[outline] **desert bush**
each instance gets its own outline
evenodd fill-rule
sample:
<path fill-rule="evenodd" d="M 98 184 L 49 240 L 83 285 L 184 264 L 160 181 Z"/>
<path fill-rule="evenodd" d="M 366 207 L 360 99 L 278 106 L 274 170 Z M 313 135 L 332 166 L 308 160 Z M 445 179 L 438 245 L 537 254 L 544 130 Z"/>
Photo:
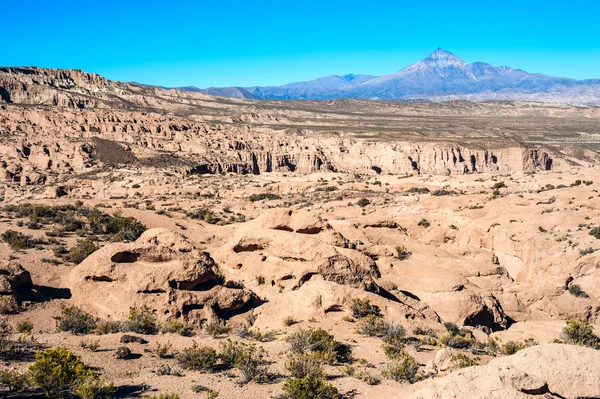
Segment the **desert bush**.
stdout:
<path fill-rule="evenodd" d="M 121 335 L 120 342 L 125 344 L 130 343 L 132 343 L 145 344 L 149 342 L 143 338 L 127 334 Z"/>
<path fill-rule="evenodd" d="M 575 284 L 571 284 L 568 288 L 569 293 L 577 297 L 585 298 L 589 298 L 589 296 L 579 285 Z"/>
<path fill-rule="evenodd" d="M 430 336 L 431 337 L 436 338 L 438 337 L 437 332 L 430 328 L 417 327 L 413 330 L 413 334 L 418 335 Z"/>
<path fill-rule="evenodd" d="M 302 354 L 293 354 L 288 357 L 285 364 L 285 369 L 295 378 L 303 378 L 309 375 L 315 376 L 319 378 L 323 376 L 323 368 L 319 360 L 315 359 L 316 358 L 309 353 Z"/>
<path fill-rule="evenodd" d="M 30 376 L 34 386 L 38 387 L 43 390 L 46 396 L 50 398 L 66 398 L 75 394 L 85 399 L 98 399 L 111 397 L 114 390 L 113 386 L 106 383 L 103 379 L 99 377 L 90 369 L 85 366 L 78 358 L 66 349 L 61 347 L 57 347 L 40 352 L 36 356 L 36 362 L 29 367 Z"/>
<path fill-rule="evenodd" d="M 471 358 L 463 354 L 457 354 L 452 357 L 452 361 L 456 368 L 464 368 L 473 366 L 479 364 L 480 359 L 479 357 Z"/>
<path fill-rule="evenodd" d="M 445 322 L 443 325 L 447 332 L 453 335 L 459 334 L 460 330 L 458 326 L 454 323 L 450 322 Z"/>
<path fill-rule="evenodd" d="M 22 250 L 30 248 L 34 248 L 39 242 L 31 237 L 22 233 L 12 230 L 6 230 L 1 236 L 3 241 L 7 243 L 14 250 Z"/>
<path fill-rule="evenodd" d="M 77 240 L 77 243 L 69 251 L 68 255 L 68 259 L 75 264 L 79 264 L 99 248 L 96 244 L 95 241 L 90 238 L 88 238 L 81 240 Z"/>
<path fill-rule="evenodd" d="M 97 326 L 98 322 L 95 317 L 76 306 L 69 306 L 62 309 L 60 315 L 53 318 L 56 320 L 56 327 L 57 331 L 67 331 L 77 335 L 88 334 L 92 332 Z"/>
<path fill-rule="evenodd" d="M 422 187 L 412 187 L 406 191 L 409 193 L 416 193 L 423 194 L 430 193 L 430 189 L 429 189 L 425 187 L 421 188 Z"/>
<path fill-rule="evenodd" d="M 158 395 L 155 395 L 150 397 L 146 397 L 143 399 L 181 399 L 179 395 L 174 393 L 163 393 Z"/>
<path fill-rule="evenodd" d="M 103 377 L 99 377 L 93 374 L 89 374 L 88 376 L 84 377 L 80 383 L 75 387 L 74 393 L 82 399 L 106 399 L 113 398 L 115 390 L 113 384 L 108 384 Z"/>
<path fill-rule="evenodd" d="M 370 315 L 379 316 L 380 314 L 380 310 L 378 306 L 372 304 L 368 298 L 360 299 L 362 298 L 351 298 L 350 303 L 350 309 L 352 313 L 353 317 L 360 319 Z"/>
<path fill-rule="evenodd" d="M 127 347 L 126 346 L 122 346 L 118 348 L 117 348 L 115 352 L 115 358 L 118 359 L 122 360 L 126 360 L 130 358 L 132 354 L 131 350 Z"/>
<path fill-rule="evenodd" d="M 286 377 L 283 387 L 284 397 L 288 399 L 339 399 L 340 397 L 339 391 L 332 385 L 312 375 L 309 375 L 300 379 Z"/>
<path fill-rule="evenodd" d="M 301 328 L 288 336 L 286 340 L 290 345 L 290 351 L 294 354 L 302 354 L 312 352 L 316 359 L 322 362 L 331 363 L 336 360 L 340 361 L 344 361 L 349 354 L 349 350 L 346 346 L 335 340 L 334 336 L 321 328 L 317 329 L 312 328 L 307 330 Z"/>
<path fill-rule="evenodd" d="M 165 358 L 170 357 L 171 350 L 172 346 L 170 342 L 168 341 L 164 344 L 160 344 L 162 343 L 157 342 L 153 348 L 151 348 L 151 353 L 155 355 L 156 357 L 161 358 Z"/>
<path fill-rule="evenodd" d="M 383 375 L 387 378 L 397 381 L 406 381 L 410 383 L 413 383 L 419 380 L 418 372 L 419 366 L 416 360 L 405 352 L 404 352 L 393 359 L 383 370 Z"/>
<path fill-rule="evenodd" d="M 183 336 L 193 336 L 194 333 L 192 327 L 188 326 L 183 322 L 179 320 L 173 320 L 169 321 L 162 325 L 161 330 L 162 333 L 177 333 Z"/>
<path fill-rule="evenodd" d="M 265 353 L 264 349 L 262 347 L 258 347 L 254 344 L 249 345 L 244 345 L 235 358 L 234 367 L 242 373 L 242 382 L 246 383 L 251 381 L 258 382 L 264 382 L 268 380 L 267 367 L 263 364 L 263 360 Z"/>
<path fill-rule="evenodd" d="M 133 307 L 130 308 L 130 313 L 126 322 L 126 326 L 128 330 L 140 334 L 155 334 L 158 332 L 158 328 L 155 316 L 150 308 L 145 305 L 141 308 Z"/>
<path fill-rule="evenodd" d="M 430 227 L 430 223 L 427 219 L 423 218 L 418 222 L 418 226 L 422 226 L 422 227 L 426 228 Z"/>
<path fill-rule="evenodd" d="M 457 192 L 453 190 L 441 189 L 437 189 L 439 190 L 435 190 L 430 194 L 433 196 L 441 196 L 456 195 L 457 193 Z"/>
<path fill-rule="evenodd" d="M 386 323 L 385 329 L 384 329 L 382 338 L 385 343 L 392 345 L 399 345 L 404 343 L 405 336 L 406 334 L 405 330 L 403 326 L 397 323 Z"/>
<path fill-rule="evenodd" d="M 277 200 L 282 198 L 278 195 L 270 193 L 261 193 L 259 194 L 254 194 L 250 195 L 249 200 L 249 201 L 254 202 L 264 200 Z"/>
<path fill-rule="evenodd" d="M 370 200 L 366 199 L 367 198 L 363 198 L 357 201 L 357 205 L 360 207 L 364 207 L 370 204 L 371 203 Z"/>
<path fill-rule="evenodd" d="M 596 238 L 596 239 L 600 239 L 600 227 L 594 227 L 589 231 L 589 235 L 590 235 Z"/>
<path fill-rule="evenodd" d="M 2 369 L 0 372 L 0 387 L 11 392 L 21 392 L 30 387 L 29 375 L 18 371 L 6 369 Z"/>
<path fill-rule="evenodd" d="M 205 332 L 214 338 L 220 335 L 227 334 L 232 330 L 221 321 L 219 320 L 211 320 L 202 326 Z"/>
<path fill-rule="evenodd" d="M 204 371 L 211 371 L 214 369 L 218 359 L 217 352 L 213 348 L 206 346 L 198 346 L 194 343 L 193 347 L 185 349 L 177 354 L 176 358 L 181 368 L 186 369 Z"/>
<path fill-rule="evenodd" d="M 378 376 L 372 375 L 362 370 L 355 374 L 355 377 L 360 380 L 368 384 L 369 385 L 377 385 L 381 383 L 381 378 Z"/>
<path fill-rule="evenodd" d="M 205 397 L 208 399 L 213 399 L 218 397 L 218 392 L 205 386 L 200 385 L 196 384 L 197 385 L 192 385 L 191 390 L 195 393 L 204 393 Z"/>
<path fill-rule="evenodd" d="M 387 324 L 384 318 L 374 315 L 369 315 L 362 318 L 358 323 L 357 328 L 357 332 L 362 335 L 374 337 L 378 337 L 383 336 L 387 327 Z"/>
<path fill-rule="evenodd" d="M 532 339 L 528 339 L 522 342 L 513 341 L 509 341 L 499 347 L 499 352 L 504 355 L 512 355 L 516 353 L 520 350 L 533 346 L 538 345 L 538 342 Z"/>
<path fill-rule="evenodd" d="M 298 320 L 292 316 L 287 316 L 283 321 L 284 326 L 290 326 L 298 323 Z"/>
<path fill-rule="evenodd" d="M 30 321 L 26 320 L 24 320 L 19 322 L 16 326 L 17 333 L 18 332 L 24 334 L 30 334 L 33 329 L 33 325 Z"/>
<path fill-rule="evenodd" d="M 591 347 L 596 349 L 600 349 L 600 337 L 595 334 L 591 325 L 585 319 L 569 319 L 566 321 L 567 325 L 563 330 L 561 334 L 561 338 L 565 343 L 570 344 Z"/>
<path fill-rule="evenodd" d="M 96 352 L 99 348 L 99 340 L 83 340 L 80 342 L 80 346 L 84 349 L 88 349 L 93 352 Z"/>
<path fill-rule="evenodd" d="M 440 338 L 440 343 L 446 346 L 458 349 L 462 349 L 470 347 L 474 341 L 472 337 L 467 335 L 453 334 L 448 332 L 443 334 Z"/>
<path fill-rule="evenodd" d="M 218 356 L 221 360 L 225 368 L 230 368 L 234 367 L 236 360 L 245 349 L 246 344 L 239 342 L 233 341 L 229 338 L 224 342 L 219 343 L 219 351 Z"/>
<path fill-rule="evenodd" d="M 179 369 L 175 368 L 170 365 L 162 365 L 157 369 L 156 374 L 159 376 L 167 375 L 180 377 L 184 376 L 183 372 Z"/>
<path fill-rule="evenodd" d="M 406 247 L 404 246 L 395 246 L 396 254 L 397 259 L 401 260 L 405 260 L 406 259 L 412 255 L 412 252 L 408 251 Z"/>
<path fill-rule="evenodd" d="M 91 231 L 95 234 L 106 234 L 111 235 L 111 241 L 135 241 L 146 230 L 145 226 L 133 217 L 112 216 L 101 212 L 97 210 L 93 210 L 89 212 L 88 219 Z"/>

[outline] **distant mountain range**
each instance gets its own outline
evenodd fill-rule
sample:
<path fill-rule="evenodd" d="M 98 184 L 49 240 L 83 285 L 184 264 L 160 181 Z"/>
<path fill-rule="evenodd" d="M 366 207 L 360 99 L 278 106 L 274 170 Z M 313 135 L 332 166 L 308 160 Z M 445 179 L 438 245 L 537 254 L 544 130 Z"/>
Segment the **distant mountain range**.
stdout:
<path fill-rule="evenodd" d="M 309 81 L 292 83 L 281 86 L 254 87 L 234 87 L 201 89 L 191 86 L 177 88 L 184 91 L 199 92 L 216 96 L 256 99 L 281 100 L 326 100 L 342 98 L 377 99 L 386 100 L 427 100 L 438 101 L 456 99 L 481 100 L 509 100 L 550 101 L 574 103 L 593 103 L 600 104 L 600 79 L 578 80 L 533 73 L 502 66 L 495 66 L 480 62 L 468 63 L 446 50 L 439 48 L 424 59 L 393 74 L 382 76 L 357 75 L 329 76 Z"/>

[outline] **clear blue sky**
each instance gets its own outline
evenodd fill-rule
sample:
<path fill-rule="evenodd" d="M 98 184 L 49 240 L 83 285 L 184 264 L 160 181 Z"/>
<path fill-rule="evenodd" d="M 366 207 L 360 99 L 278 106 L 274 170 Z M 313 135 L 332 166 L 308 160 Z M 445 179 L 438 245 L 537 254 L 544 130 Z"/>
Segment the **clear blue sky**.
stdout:
<path fill-rule="evenodd" d="M 108 0 L 27 0 L 7 0 L 2 3 L 2 37 L 0 49 L 0 65 L 30 65 L 61 68 L 76 68 L 101 74 L 111 79 L 169 86 L 195 85 L 199 87 L 224 86 L 276 85 L 328 75 L 350 73 L 380 75 L 394 72 L 424 57 L 440 46 L 469 62 L 481 61 L 559 76 L 578 78 L 600 78 L 600 2 L 575 0 L 517 1 L 436 1 L 372 0 L 368 1 L 288 0 L 241 1 L 227 0 L 168 1 Z"/>

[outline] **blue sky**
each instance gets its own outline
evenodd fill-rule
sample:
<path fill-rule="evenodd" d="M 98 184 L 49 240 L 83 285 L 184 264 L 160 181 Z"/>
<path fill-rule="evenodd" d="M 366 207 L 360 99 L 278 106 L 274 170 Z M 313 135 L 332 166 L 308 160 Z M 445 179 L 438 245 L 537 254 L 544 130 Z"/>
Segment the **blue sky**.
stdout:
<path fill-rule="evenodd" d="M 438 47 L 451 51 L 468 62 L 481 61 L 552 75 L 576 78 L 600 78 L 600 1 L 567 1 L 468 1 L 385 1 L 271 0 L 239 1 L 227 0 L 167 1 L 109 0 L 59 1 L 17 0 L 2 3 L 3 33 L 0 49 L 0 65 L 30 65 L 61 68 L 75 68 L 98 73 L 111 79 L 169 86 L 195 85 L 199 87 L 224 86 L 276 85 L 329 75 L 350 73 L 378 75 L 392 73 L 426 56 Z"/>

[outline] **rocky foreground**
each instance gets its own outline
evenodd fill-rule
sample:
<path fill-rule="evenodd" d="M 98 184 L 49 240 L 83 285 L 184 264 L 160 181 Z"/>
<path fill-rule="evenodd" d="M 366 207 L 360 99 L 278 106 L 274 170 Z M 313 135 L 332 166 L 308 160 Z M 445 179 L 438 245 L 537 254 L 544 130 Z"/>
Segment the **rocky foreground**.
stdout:
<path fill-rule="evenodd" d="M 10 395 L 42 395 L 43 388 L 33 353 L 64 346 L 95 371 L 72 382 L 69 391 L 83 398 L 149 396 L 170 393 L 183 397 L 275 397 L 310 398 L 306 392 L 322 392 L 320 397 L 509 398 L 599 398 L 600 298 L 599 158 L 595 146 L 599 117 L 597 108 L 505 103 L 390 104 L 373 102 L 285 103 L 224 99 L 115 82 L 77 71 L 0 68 L 0 195 L 3 201 L 0 216 L 0 300 L 7 321 L 0 326 L 0 356 L 4 362 L 0 389 L 27 392 Z M 34 380 L 17 387 L 23 372 Z M 115 385 L 102 395 L 101 384 Z"/>

